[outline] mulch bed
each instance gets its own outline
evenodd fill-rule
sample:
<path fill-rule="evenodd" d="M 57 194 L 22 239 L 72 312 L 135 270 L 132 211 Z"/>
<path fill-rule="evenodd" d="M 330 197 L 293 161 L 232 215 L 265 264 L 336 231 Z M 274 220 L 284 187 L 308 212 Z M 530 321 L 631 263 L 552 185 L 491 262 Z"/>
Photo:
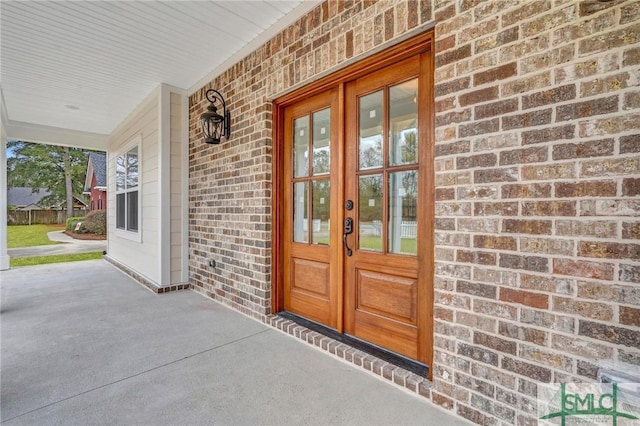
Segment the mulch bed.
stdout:
<path fill-rule="evenodd" d="M 106 240 L 106 235 L 86 234 L 81 234 L 75 233 L 68 231 L 64 231 L 64 235 L 65 234 L 75 239 L 84 240 Z"/>

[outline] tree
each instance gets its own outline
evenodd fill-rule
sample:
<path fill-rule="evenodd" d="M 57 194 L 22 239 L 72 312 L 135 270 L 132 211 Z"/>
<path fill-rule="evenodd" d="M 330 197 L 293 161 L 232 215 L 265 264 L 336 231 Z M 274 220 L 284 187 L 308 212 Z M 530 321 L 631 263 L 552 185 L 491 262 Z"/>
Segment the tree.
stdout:
<path fill-rule="evenodd" d="M 73 216 L 73 196 L 79 196 L 83 191 L 87 160 L 89 151 L 76 148 L 38 144 L 14 140 L 9 140 L 6 145 L 13 154 L 7 161 L 8 173 L 7 171 L 8 186 L 15 187 L 45 188 L 52 193 L 43 199 L 44 203 L 51 205 L 60 204 L 66 201 L 67 217 Z"/>

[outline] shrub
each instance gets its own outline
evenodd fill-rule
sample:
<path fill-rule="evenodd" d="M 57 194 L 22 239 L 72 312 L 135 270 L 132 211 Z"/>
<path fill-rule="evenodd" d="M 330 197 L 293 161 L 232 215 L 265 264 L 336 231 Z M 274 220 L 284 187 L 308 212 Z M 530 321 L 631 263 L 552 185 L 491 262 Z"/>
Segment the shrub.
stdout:
<path fill-rule="evenodd" d="M 87 214 L 84 219 L 81 226 L 81 233 L 89 233 L 99 235 L 106 235 L 106 211 L 102 210 L 98 210 L 96 211 L 92 211 Z"/>
<path fill-rule="evenodd" d="M 77 223 L 84 221 L 84 217 L 71 217 L 66 220 L 66 230 L 72 232 L 76 232 L 75 230 Z"/>

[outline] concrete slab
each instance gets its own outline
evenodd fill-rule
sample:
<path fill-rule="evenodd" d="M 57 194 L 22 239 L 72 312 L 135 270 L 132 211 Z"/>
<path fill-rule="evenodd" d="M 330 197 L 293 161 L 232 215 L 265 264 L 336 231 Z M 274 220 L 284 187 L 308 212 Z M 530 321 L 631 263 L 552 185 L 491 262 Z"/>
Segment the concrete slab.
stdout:
<path fill-rule="evenodd" d="M 4 424 L 421 424 L 467 424 L 460 419 L 438 408 L 427 401 L 399 389 L 271 328 L 190 291 L 154 295 L 105 261 L 99 260 L 13 269 L 0 273 L 1 303 L 1 419 Z"/>

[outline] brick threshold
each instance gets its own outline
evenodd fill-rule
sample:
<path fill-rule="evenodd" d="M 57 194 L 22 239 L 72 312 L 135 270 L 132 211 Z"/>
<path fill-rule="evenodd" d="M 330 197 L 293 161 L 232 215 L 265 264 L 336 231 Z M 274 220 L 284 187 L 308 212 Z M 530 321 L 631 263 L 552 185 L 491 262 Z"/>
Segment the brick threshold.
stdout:
<path fill-rule="evenodd" d="M 277 314 L 265 317 L 265 323 L 285 333 L 349 363 L 363 369 L 411 392 L 430 400 L 431 394 L 431 383 L 428 378 L 403 368 L 348 344 L 306 327 L 288 318 Z"/>

